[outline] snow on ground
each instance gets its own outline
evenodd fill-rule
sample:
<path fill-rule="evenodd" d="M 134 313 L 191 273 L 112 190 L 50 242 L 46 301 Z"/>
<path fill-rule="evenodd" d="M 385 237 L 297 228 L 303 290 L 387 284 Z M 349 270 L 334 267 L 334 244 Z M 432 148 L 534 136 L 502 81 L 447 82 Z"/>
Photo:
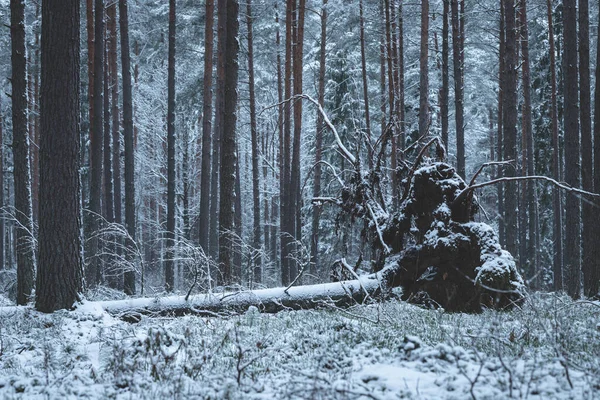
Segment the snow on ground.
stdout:
<path fill-rule="evenodd" d="M 0 399 L 61 399 L 65 398 L 114 399 L 432 399 L 499 399 L 518 398 L 541 399 L 600 399 L 600 306 L 596 303 L 576 303 L 566 298 L 553 295 L 536 295 L 528 300 L 522 309 L 504 313 L 489 311 L 479 315 L 451 314 L 442 311 L 424 310 L 398 301 L 358 306 L 345 310 L 335 308 L 262 314 L 252 307 L 243 315 L 226 317 L 144 317 L 139 324 L 130 324 L 111 317 L 96 303 L 87 303 L 75 311 L 45 315 L 24 307 L 0 314 Z"/>

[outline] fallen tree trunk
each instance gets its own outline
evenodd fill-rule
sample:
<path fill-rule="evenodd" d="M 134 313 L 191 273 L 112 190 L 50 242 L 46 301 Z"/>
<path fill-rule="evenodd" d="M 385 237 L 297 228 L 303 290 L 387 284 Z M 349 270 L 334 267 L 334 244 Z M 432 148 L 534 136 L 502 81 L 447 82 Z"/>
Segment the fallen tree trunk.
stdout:
<path fill-rule="evenodd" d="M 333 306 L 345 307 L 362 303 L 382 293 L 382 273 L 362 277 L 356 280 L 285 288 L 275 288 L 249 291 L 229 292 L 214 294 L 201 294 L 190 296 L 186 302 L 186 296 L 175 296 L 152 298 L 144 298 L 110 301 L 88 302 L 87 306 L 98 306 L 110 314 L 134 322 L 139 315 L 176 315 L 193 314 L 203 316 L 212 316 L 244 313 L 253 306 L 263 313 L 274 313 L 286 310 L 313 309 L 323 306 Z"/>

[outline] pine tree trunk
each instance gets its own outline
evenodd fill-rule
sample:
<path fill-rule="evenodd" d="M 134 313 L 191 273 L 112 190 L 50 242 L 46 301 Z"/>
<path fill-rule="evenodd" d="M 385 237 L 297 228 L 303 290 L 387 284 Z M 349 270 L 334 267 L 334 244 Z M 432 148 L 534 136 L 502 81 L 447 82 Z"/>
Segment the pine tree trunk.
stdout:
<path fill-rule="evenodd" d="M 498 100 L 497 131 L 497 141 L 496 152 L 498 161 L 504 161 L 503 144 L 503 103 L 504 81 L 504 62 L 505 40 L 505 25 L 504 6 L 501 2 L 500 7 L 499 30 L 499 54 L 498 65 L 499 63 L 498 79 L 499 83 L 498 88 Z M 504 209 L 504 186 L 501 181 L 497 186 L 498 220 L 498 229 L 499 243 L 504 247 L 506 243 L 505 232 Z M 496 178 L 501 178 L 504 173 L 503 168 L 498 167 L 497 170 Z"/>
<path fill-rule="evenodd" d="M 122 218 L 122 212 L 121 171 L 120 154 L 121 150 L 120 137 L 120 122 L 119 99 L 118 74 L 117 46 L 118 41 L 117 26 L 117 3 L 116 1 L 107 6 L 108 30 L 108 36 L 110 39 L 107 45 L 108 49 L 109 87 L 110 87 L 112 143 L 112 167 L 113 189 L 113 199 L 114 221 L 121 224 Z"/>
<path fill-rule="evenodd" d="M 365 23 L 363 5 L 363 0 L 359 0 L 360 26 L 360 36 L 361 58 L 361 66 L 363 89 L 363 94 L 365 106 L 365 125 L 368 144 L 367 143 L 368 159 L 368 164 L 371 165 L 373 161 L 372 158 L 372 138 L 370 116 L 369 101 L 366 59 L 365 38 Z"/>
<path fill-rule="evenodd" d="M 242 259 L 243 253 L 242 244 L 240 238 L 243 238 L 243 213 L 242 206 L 240 162 L 239 150 L 237 140 L 236 141 L 236 152 L 235 175 L 235 186 L 234 209 L 234 231 L 236 239 L 233 245 L 233 260 L 232 281 L 238 284 L 242 284 Z M 247 271 L 249 275 L 252 271 Z"/>
<path fill-rule="evenodd" d="M 301 207 L 300 178 L 301 180 L 300 163 L 300 154 L 302 127 L 302 101 L 296 101 L 293 106 L 294 122 L 293 145 L 293 151 L 291 163 L 290 194 L 290 231 L 295 241 L 301 241 L 301 225 L 299 219 Z M 306 0 L 298 0 L 298 6 L 296 12 L 296 36 L 294 40 L 293 65 L 293 91 L 294 95 L 300 95 L 303 91 L 303 61 L 305 6 Z M 298 263 L 294 260 L 290 260 L 290 280 L 295 279 L 298 274 Z M 295 244 L 291 248 L 296 249 Z"/>
<path fill-rule="evenodd" d="M 12 144 L 14 171 L 14 197 L 16 225 L 16 235 L 15 240 L 17 263 L 17 305 L 23 305 L 27 303 L 34 289 L 35 263 L 35 253 L 33 231 L 31 193 L 31 181 L 29 157 L 28 110 L 27 75 L 27 66 L 25 38 L 25 5 L 23 0 L 10 0 L 11 21 L 12 106 L 13 140 Z"/>
<path fill-rule="evenodd" d="M 175 64 L 176 24 L 176 0 L 169 0 L 169 29 L 168 74 L 168 92 L 167 135 L 167 213 L 165 271 L 165 289 L 168 293 L 174 290 L 174 260 L 175 254 L 174 250 L 175 238 L 175 209 L 176 205 L 175 198 L 176 180 L 175 161 Z"/>
<path fill-rule="evenodd" d="M 463 40 L 461 36 L 461 17 L 459 14 L 459 7 L 458 0 L 451 0 L 452 37 L 453 47 L 453 63 L 454 77 L 455 99 L 455 122 L 457 150 L 456 154 L 457 160 L 457 170 L 459 175 L 464 179 L 466 174 L 465 167 L 464 126 L 464 90 L 463 67 L 463 56 L 462 54 L 464 50 L 462 46 Z"/>
<path fill-rule="evenodd" d="M 4 182 L 4 134 L 3 129 L 4 119 L 2 113 L 0 113 L 0 210 L 4 210 L 5 203 Z M 5 246 L 5 235 L 6 231 L 5 226 L 5 219 L 0 217 L 0 270 L 3 270 L 5 267 L 5 255 L 6 251 Z M 2 108 L 2 96 L 0 96 L 0 111 Z"/>
<path fill-rule="evenodd" d="M 388 97 L 387 95 L 389 110 L 388 123 L 392 123 L 391 154 L 390 158 L 392 191 L 392 197 L 398 201 L 400 192 L 400 186 L 399 177 L 396 171 L 398 164 L 398 149 L 397 110 L 395 109 L 396 101 L 396 82 L 394 74 L 397 70 L 394 66 L 395 62 L 394 43 L 392 39 L 392 27 L 391 8 L 395 6 L 390 4 L 390 0 L 384 0 L 385 28 L 386 56 L 387 65 Z"/>
<path fill-rule="evenodd" d="M 99 228 L 99 217 L 102 213 L 102 204 L 101 199 L 102 195 L 103 129 L 103 90 L 104 68 L 104 0 L 95 0 L 94 31 L 93 92 L 93 117 L 90 138 L 90 177 L 89 210 L 86 216 L 87 236 L 89 239 L 86 254 L 87 261 L 86 283 L 89 288 L 94 288 L 99 283 L 100 265 L 98 256 L 99 250 L 99 241 L 96 234 Z"/>
<path fill-rule="evenodd" d="M 183 152 L 181 164 L 181 174 L 182 190 L 183 192 L 181 197 L 182 205 L 182 212 L 183 234 L 186 240 L 191 240 L 190 213 L 190 201 L 192 186 L 190 180 L 190 176 L 189 172 L 190 166 L 190 139 L 188 130 L 184 129 L 182 133 Z"/>
<path fill-rule="evenodd" d="M 31 183 L 32 205 L 32 214 L 34 225 L 38 223 L 39 219 L 39 158 L 39 141 L 40 137 L 39 116 L 39 109 L 40 69 L 40 25 L 37 23 L 33 30 L 34 38 L 34 50 L 32 71 L 33 77 L 33 97 L 32 101 L 33 107 L 33 115 L 29 116 L 33 119 L 32 129 L 29 133 L 31 143 L 30 148 L 32 185 Z M 35 19 L 39 22 L 41 9 L 40 3 L 36 3 Z"/>
<path fill-rule="evenodd" d="M 594 193 L 600 193 L 600 67 L 600 40 L 597 40 L 597 54 L 595 79 L 594 106 L 594 127 L 593 131 L 594 139 Z M 600 295 L 600 248 L 596 245 L 594 248 L 595 252 L 592 258 L 592 264 L 589 268 L 588 278 L 586 276 L 587 286 L 585 289 L 585 295 L 589 297 L 594 297 L 598 298 Z M 593 227 L 592 235 L 596 243 L 600 243 L 600 224 L 596 223 Z M 600 208 L 600 201 L 596 201 L 595 204 L 596 209 Z M 600 21 L 600 12 L 599 14 L 599 23 Z"/>
<path fill-rule="evenodd" d="M 290 167 L 291 157 L 291 111 L 288 103 L 283 110 L 283 137 L 280 167 L 281 168 L 280 197 L 281 204 L 280 215 L 281 273 L 282 285 L 287 286 L 291 281 L 289 252 L 292 241 L 290 238 L 293 234 L 293 214 L 290 213 L 290 207 L 291 197 L 289 192 L 291 184 L 291 171 Z M 286 21 L 285 60 L 283 86 L 284 90 L 284 99 L 289 99 L 292 94 L 292 44 L 293 40 L 292 31 L 292 26 L 294 22 L 292 16 L 292 10 L 295 8 L 292 0 L 286 0 Z"/>
<path fill-rule="evenodd" d="M 503 102 L 503 151 L 505 160 L 516 160 L 517 116 L 517 107 L 516 34 L 515 5 L 514 0 L 503 0 L 505 20 L 504 79 Z M 505 186 L 505 216 L 506 248 L 512 254 L 517 254 L 518 249 L 517 236 L 517 188 L 515 182 L 508 182 Z M 504 175 L 508 177 L 515 177 L 515 168 L 506 168 Z"/>
<path fill-rule="evenodd" d="M 565 182 L 573 187 L 580 187 L 581 182 L 580 177 L 581 171 L 579 161 L 580 157 L 578 91 L 577 32 L 577 21 L 576 0 L 564 0 L 564 44 L 563 48 L 564 100 L 565 164 Z M 581 254 L 580 215 L 581 209 L 579 197 L 567 194 L 565 208 L 566 214 L 564 276 L 567 292 L 571 297 L 576 298 L 580 297 Z"/>
<path fill-rule="evenodd" d="M 217 261 L 219 257 L 220 240 L 221 232 L 219 231 L 220 211 L 220 180 L 221 162 L 222 158 L 221 154 L 223 135 L 223 115 L 225 96 L 224 92 L 225 80 L 225 64 L 226 42 L 227 35 L 226 28 L 227 11 L 226 7 L 227 3 L 226 0 L 218 0 L 217 5 L 217 12 L 218 16 L 217 21 L 217 44 L 216 91 L 213 142 L 212 145 L 212 158 L 210 214 L 210 234 L 209 243 L 211 256 Z"/>
<path fill-rule="evenodd" d="M 380 16 L 383 23 L 380 39 L 380 44 L 379 48 L 380 54 L 380 95 L 381 99 L 380 108 L 381 117 L 380 126 L 380 134 L 382 135 L 385 133 L 387 121 L 387 116 L 386 81 L 386 28 L 384 5 L 385 0 L 379 0 L 380 11 Z"/>
<path fill-rule="evenodd" d="M 323 0 L 321 11 L 321 25 L 320 48 L 318 88 L 318 99 L 320 106 L 324 108 L 325 90 L 326 56 L 327 22 L 327 6 L 328 0 Z M 321 182 L 322 168 L 321 164 L 322 158 L 323 136 L 323 131 L 325 127 L 322 114 L 318 112 L 315 136 L 315 164 L 313 176 L 313 197 L 319 197 L 321 194 Z M 320 234 L 319 229 L 320 222 L 321 206 L 314 206 L 312 218 L 311 257 L 310 271 L 312 276 L 317 276 L 319 269 L 319 238 Z M 363 83 L 366 89 L 366 75 L 363 75 Z M 362 12 L 362 0 L 361 1 L 361 14 Z M 364 40 L 364 36 L 361 36 L 361 40 Z M 364 48 L 364 42 L 360 45 Z M 368 93 L 365 89 L 365 97 Z M 370 132 L 368 138 L 370 139 Z"/>
<path fill-rule="evenodd" d="M 558 106 L 557 98 L 558 92 L 557 83 L 556 60 L 555 44 L 554 33 L 552 1 L 547 0 L 547 13 L 549 32 L 549 46 L 551 81 L 551 110 L 552 132 L 553 159 L 552 166 L 553 176 L 555 180 L 560 181 L 561 177 L 560 169 L 561 159 L 559 135 Z M 553 262 L 554 290 L 559 291 L 563 289 L 563 222 L 560 191 L 555 186 L 552 191 L 553 199 L 553 231 L 554 253 Z"/>
<path fill-rule="evenodd" d="M 276 61 L 277 75 L 278 114 L 277 128 L 279 145 L 276 156 L 279 172 L 274 175 L 279 178 L 279 190 L 278 203 L 273 202 L 273 225 L 272 238 L 275 242 L 272 247 L 273 253 L 273 260 L 277 262 L 277 238 L 279 238 L 280 270 L 280 281 L 283 281 L 285 267 L 283 263 L 283 256 L 281 252 L 283 249 L 283 237 L 281 227 L 285 226 L 281 212 L 283 209 L 283 195 L 285 179 L 283 172 L 284 170 L 283 162 L 284 148 L 284 116 L 283 93 L 283 83 L 281 53 L 281 44 L 280 25 L 279 10 L 276 2 L 275 6 L 276 16 L 275 14 L 276 33 L 275 43 L 277 51 Z"/>
<path fill-rule="evenodd" d="M 87 147 L 88 153 L 88 161 L 85 157 L 86 149 L 86 138 L 82 137 L 82 141 L 81 145 L 82 149 L 81 160 L 82 165 L 85 165 L 86 161 L 90 162 L 89 168 L 91 168 L 91 150 L 92 152 L 91 142 L 93 135 L 93 130 L 95 118 L 95 114 L 94 107 L 95 103 L 94 98 L 95 94 L 94 85 L 94 79 L 95 37 L 94 0 L 86 0 L 86 22 L 87 44 L 88 57 L 87 61 L 88 87 L 87 93 L 88 97 L 88 138 L 91 144 Z M 82 184 L 82 199 L 84 206 L 90 200 L 85 196 L 89 194 L 89 190 L 91 183 L 91 170 L 86 177 L 87 178 Z M 85 232 L 86 238 L 90 228 L 89 223 L 90 215 L 84 214 Z M 87 245 L 86 252 L 89 248 Z"/>
<path fill-rule="evenodd" d="M 41 75 L 41 123 L 40 196 L 39 265 L 37 277 L 36 307 L 39 311 L 50 312 L 64 308 L 71 308 L 78 299 L 82 289 L 83 271 L 81 225 L 81 208 L 79 166 L 80 134 L 79 129 L 80 103 L 79 98 L 80 76 L 80 0 L 62 0 L 42 3 Z"/>
<path fill-rule="evenodd" d="M 112 160 L 112 154 L 111 141 L 112 137 L 111 128 L 111 112 L 110 101 L 111 97 L 109 81 L 109 70 L 108 49 L 110 45 L 111 38 L 108 32 L 108 24 L 105 25 L 104 69 L 103 92 L 103 114 L 104 112 L 103 124 L 103 198 L 102 202 L 103 206 L 103 215 L 108 223 L 114 222 L 114 206 Z"/>
<path fill-rule="evenodd" d="M 132 91 L 129 36 L 128 9 L 127 0 L 119 0 L 119 20 L 121 39 L 121 57 L 123 89 L 123 125 L 124 147 L 125 213 L 125 223 L 129 237 L 132 241 L 136 240 L 135 197 L 135 191 L 134 176 L 135 172 L 134 149 L 134 135 Z M 124 272 L 124 292 L 129 295 L 135 294 L 135 271 L 130 270 Z"/>
<path fill-rule="evenodd" d="M 589 5 L 588 0 L 579 0 L 579 55 L 580 95 L 581 143 L 581 150 L 582 154 L 581 161 L 582 185 L 585 191 L 594 191 L 593 172 L 593 155 L 591 111 L 590 55 L 589 32 Z M 599 223 L 597 217 L 600 211 L 590 202 L 582 201 L 582 220 L 583 224 L 582 237 L 582 260 L 584 291 L 585 296 L 593 297 L 597 292 L 594 282 L 597 278 L 595 262 L 597 241 L 594 237 L 594 226 Z"/>
<path fill-rule="evenodd" d="M 419 123 L 419 137 L 423 137 L 427 134 L 429 127 L 429 101 L 428 97 L 429 85 L 429 80 L 428 76 L 429 72 L 428 63 L 428 56 L 429 48 L 428 44 L 429 34 L 429 0 L 421 0 L 421 22 L 420 55 L 420 78 Z M 460 160 L 459 163 L 459 171 L 461 171 L 460 166 Z M 464 166 L 463 169 L 463 176 L 464 179 Z"/>
<path fill-rule="evenodd" d="M 449 21 L 449 16 L 450 0 L 443 0 L 442 29 L 442 85 L 440 93 L 441 130 L 441 135 L 444 145 L 448 150 L 448 138 L 449 110 L 448 112 L 449 104 Z"/>
<path fill-rule="evenodd" d="M 200 190 L 199 237 L 199 244 L 208 255 L 210 232 L 209 226 L 210 221 L 211 159 L 211 151 L 212 139 L 211 134 L 212 126 L 213 72 L 214 40 L 213 26 L 214 24 L 214 0 L 207 0 L 205 6 L 205 11 L 206 19 L 204 32 L 205 36 L 204 70 L 203 75 L 203 108 L 202 113 L 203 117 L 202 128 L 202 160 Z"/>
<path fill-rule="evenodd" d="M 248 66 L 249 88 L 250 116 L 251 135 L 252 169 L 253 205 L 253 247 L 258 250 L 262 245 L 261 241 L 260 208 L 260 178 L 258 144 L 258 135 L 256 117 L 256 109 L 253 50 L 253 21 L 251 0 L 247 0 L 247 20 Z M 253 260 L 254 266 L 252 282 L 258 283 L 262 283 L 262 262 L 260 257 Z"/>
<path fill-rule="evenodd" d="M 398 36 L 398 49 L 397 53 L 398 65 L 398 80 L 397 84 L 398 88 L 398 92 L 397 111 L 399 119 L 399 128 L 397 146 L 400 150 L 404 150 L 406 139 L 406 132 L 405 128 L 406 124 L 405 117 L 405 77 L 404 54 L 404 42 L 403 11 L 402 2 L 401 0 L 398 10 L 398 22 L 397 26 Z"/>
<path fill-rule="evenodd" d="M 523 114 L 522 125 L 522 131 L 524 147 L 522 150 L 525 158 L 524 169 L 529 176 L 535 175 L 534 166 L 534 150 L 532 120 L 531 87 L 531 82 L 528 27 L 527 6 L 525 1 L 520 1 L 520 20 L 522 51 Z M 530 276 L 535 277 L 534 286 L 539 288 L 541 283 L 541 278 L 539 274 L 537 260 L 537 251 L 538 245 L 536 241 L 537 233 L 537 214 L 536 205 L 535 182 L 529 181 L 525 184 L 523 208 L 523 212 L 527 211 L 527 218 L 522 219 L 523 230 L 527 230 L 528 236 L 525 243 L 521 243 L 521 248 L 525 249 L 524 254 L 525 256 L 521 265 L 524 270 L 529 272 Z"/>
<path fill-rule="evenodd" d="M 220 211 L 219 228 L 221 235 L 219 243 L 219 258 L 222 280 L 224 284 L 232 284 L 234 271 L 233 258 L 233 244 L 231 233 L 234 229 L 234 200 L 236 171 L 236 148 L 237 98 L 238 62 L 239 44 L 238 40 L 239 26 L 238 18 L 239 4 L 237 0 L 219 0 L 219 17 L 221 17 L 221 7 L 226 7 L 224 11 L 225 23 L 224 86 L 223 118 L 220 171 L 220 194 L 219 207 Z"/>

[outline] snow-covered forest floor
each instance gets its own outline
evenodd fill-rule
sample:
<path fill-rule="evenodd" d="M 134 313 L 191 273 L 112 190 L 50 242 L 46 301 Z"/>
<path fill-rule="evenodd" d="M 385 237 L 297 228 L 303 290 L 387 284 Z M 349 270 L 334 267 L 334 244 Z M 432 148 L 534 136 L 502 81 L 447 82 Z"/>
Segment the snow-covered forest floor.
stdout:
<path fill-rule="evenodd" d="M 549 294 L 537 294 L 530 297 L 522 308 L 509 312 L 487 311 L 479 315 L 455 314 L 423 309 L 398 301 L 358 306 L 345 310 L 333 308 L 261 314 L 253 307 L 243 315 L 224 317 L 145 317 L 138 324 L 129 324 L 106 314 L 95 302 L 86 303 L 77 310 L 46 315 L 27 308 L 0 308 L 0 399 L 114 398 L 119 399 L 234 399 L 239 398 L 262 399 L 499 399 L 507 398 L 530 399 L 600 399 L 600 303 L 575 302 L 566 297 Z"/>

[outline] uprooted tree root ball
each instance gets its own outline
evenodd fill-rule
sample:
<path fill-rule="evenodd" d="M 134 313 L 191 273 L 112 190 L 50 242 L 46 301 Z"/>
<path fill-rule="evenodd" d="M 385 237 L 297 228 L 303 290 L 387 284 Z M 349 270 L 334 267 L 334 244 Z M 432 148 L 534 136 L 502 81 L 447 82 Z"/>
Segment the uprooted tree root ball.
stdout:
<path fill-rule="evenodd" d="M 473 192 L 452 166 L 423 157 L 425 149 L 438 141 L 434 140 L 423 148 L 412 166 L 408 165 L 403 169 L 405 190 L 402 198 L 387 207 L 376 199 L 382 199 L 371 175 L 380 173 L 375 169 L 368 174 L 355 173 L 358 178 L 342 191 L 342 199 L 338 204 L 342 206 L 342 213 L 365 219 L 365 235 L 371 242 L 377 256 L 376 269 L 388 287 L 402 287 L 404 300 L 435 307 L 442 307 L 449 311 L 481 312 L 483 308 L 509 308 L 523 301 L 524 283 L 511 254 L 501 248 L 496 234 L 488 224 L 474 222 L 477 205 Z"/>

